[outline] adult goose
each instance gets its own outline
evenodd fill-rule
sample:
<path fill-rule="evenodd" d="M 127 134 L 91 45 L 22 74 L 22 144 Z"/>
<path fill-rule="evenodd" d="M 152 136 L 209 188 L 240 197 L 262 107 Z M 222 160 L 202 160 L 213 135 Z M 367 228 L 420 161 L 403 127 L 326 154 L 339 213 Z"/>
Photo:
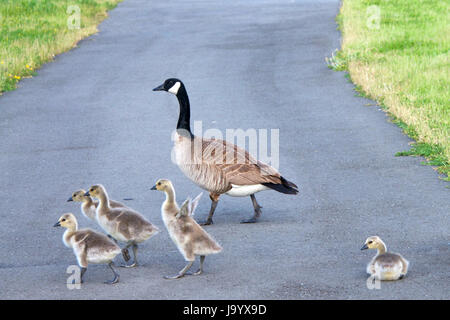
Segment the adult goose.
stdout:
<path fill-rule="evenodd" d="M 223 194 L 236 197 L 250 196 L 254 207 L 254 214 L 252 218 L 240 222 L 245 223 L 255 223 L 261 214 L 261 207 L 257 202 L 254 194 L 260 191 L 271 189 L 286 194 L 298 194 L 298 188 L 295 184 L 287 180 L 274 168 L 255 159 L 245 150 L 232 143 L 219 139 L 208 139 L 194 136 L 190 128 L 190 102 L 184 84 L 179 79 L 169 78 L 161 85 L 153 89 L 153 91 L 166 91 L 177 96 L 180 109 L 174 142 L 175 161 L 185 175 L 200 187 L 208 191 L 212 202 L 208 217 L 202 225 L 208 225 L 213 223 L 212 218 L 220 197 Z"/>

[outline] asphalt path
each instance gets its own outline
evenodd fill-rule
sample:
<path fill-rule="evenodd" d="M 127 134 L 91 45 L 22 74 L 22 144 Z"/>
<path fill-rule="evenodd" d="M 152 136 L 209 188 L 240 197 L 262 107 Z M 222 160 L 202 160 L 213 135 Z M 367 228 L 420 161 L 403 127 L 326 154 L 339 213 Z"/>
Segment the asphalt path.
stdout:
<path fill-rule="evenodd" d="M 449 211 L 450 205 L 448 184 L 430 167 L 421 165 L 421 158 L 393 156 L 396 152 L 408 149 L 410 141 L 372 101 L 357 96 L 344 73 L 328 70 L 324 59 L 339 47 L 340 35 L 335 22 L 340 1 L 180 1 L 124 0 L 99 27 L 100 32 L 80 42 L 77 48 L 59 56 L 39 70 L 36 77 L 21 81 L 18 89 L 0 96 L 0 299 L 418 299 L 449 299 Z M 179 202 L 201 192 L 171 161 L 171 134 L 177 121 L 178 105 L 174 96 L 150 90 L 170 76 L 183 79 L 190 97 L 192 120 L 202 120 L 203 129 L 279 129 L 280 172 L 300 186 L 300 195 L 290 196 L 271 191 L 260 192 L 257 197 L 264 211 L 258 224 L 239 224 L 240 220 L 252 216 L 251 199 L 223 196 L 217 208 L 213 225 L 206 228 L 224 248 L 223 253 L 206 258 L 204 275 L 170 281 L 162 276 L 174 274 L 186 264 L 164 228 L 160 212 L 163 194 L 149 190 L 158 178 L 170 178 L 175 185 Z M 74 255 L 61 242 L 63 230 L 51 227 L 63 212 L 74 212 L 82 227 L 100 228 L 81 216 L 78 204 L 65 202 L 73 191 L 96 183 L 104 184 L 113 199 L 131 198 L 127 204 L 140 211 L 162 230 L 159 234 L 140 247 L 141 268 L 120 270 L 121 282 L 111 287 L 102 282 L 112 276 L 106 266 L 90 266 L 81 289 L 68 290 L 66 267 L 76 263 Z M 409 275 L 401 281 L 382 283 L 380 289 L 367 289 L 365 268 L 375 251 L 359 251 L 366 237 L 376 234 L 383 238 L 391 251 L 401 253 L 411 262 Z M 210 203 L 206 193 L 195 214 L 198 219 L 206 218 Z"/>

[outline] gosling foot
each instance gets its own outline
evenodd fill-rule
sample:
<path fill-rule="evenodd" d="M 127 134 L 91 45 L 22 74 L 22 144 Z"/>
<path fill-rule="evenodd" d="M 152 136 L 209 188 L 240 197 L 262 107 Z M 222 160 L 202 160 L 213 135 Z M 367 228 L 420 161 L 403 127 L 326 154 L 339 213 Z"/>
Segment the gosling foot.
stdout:
<path fill-rule="evenodd" d="M 204 270 L 200 269 L 198 270 L 194 273 L 191 275 L 198 276 L 196 275 L 200 275 L 204 272 L 202 271 Z"/>
<path fill-rule="evenodd" d="M 211 219 L 207 219 L 206 221 L 200 222 L 198 223 L 202 226 L 209 225 L 213 224 L 213 220 Z"/>
<path fill-rule="evenodd" d="M 258 218 L 254 216 L 252 218 L 248 219 L 241 220 L 241 223 L 256 223 L 258 220 Z"/>
<path fill-rule="evenodd" d="M 120 267 L 125 268 L 133 268 L 138 266 L 138 264 L 139 263 L 135 262 L 129 265 L 125 264 L 120 266 Z"/>
<path fill-rule="evenodd" d="M 174 276 L 165 276 L 162 278 L 167 279 L 177 279 L 181 278 L 185 276 L 185 274 L 178 274 Z"/>
<path fill-rule="evenodd" d="M 108 280 L 103 283 L 108 284 L 110 284 L 111 285 L 119 282 L 120 276 L 118 275 L 116 275 L 113 280 Z"/>

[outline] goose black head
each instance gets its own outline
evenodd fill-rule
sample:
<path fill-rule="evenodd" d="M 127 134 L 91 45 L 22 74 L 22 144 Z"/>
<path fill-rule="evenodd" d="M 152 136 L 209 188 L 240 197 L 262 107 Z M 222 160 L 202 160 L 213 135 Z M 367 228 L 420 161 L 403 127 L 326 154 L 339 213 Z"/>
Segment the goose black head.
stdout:
<path fill-rule="evenodd" d="M 177 95 L 180 88 L 180 87 L 184 87 L 183 82 L 182 84 L 181 80 L 174 78 L 170 78 L 166 80 L 165 81 L 165 82 L 159 86 L 153 89 L 153 91 L 166 91 L 171 93 L 175 95 Z"/>

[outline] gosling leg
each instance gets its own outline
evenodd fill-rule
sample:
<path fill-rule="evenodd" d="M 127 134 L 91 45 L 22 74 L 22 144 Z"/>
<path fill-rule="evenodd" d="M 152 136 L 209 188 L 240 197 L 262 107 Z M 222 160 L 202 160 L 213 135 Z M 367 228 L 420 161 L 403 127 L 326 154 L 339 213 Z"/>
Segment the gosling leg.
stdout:
<path fill-rule="evenodd" d="M 80 283 L 84 283 L 83 278 L 84 275 L 87 270 L 87 268 L 83 267 L 81 267 L 80 279 Z"/>
<path fill-rule="evenodd" d="M 177 279 L 183 277 L 186 273 L 192 266 L 194 262 L 195 261 L 190 261 L 177 275 L 173 276 L 164 276 L 165 279 Z"/>
<path fill-rule="evenodd" d="M 245 219 L 240 222 L 242 223 L 256 223 L 261 214 L 261 208 L 262 208 L 258 203 L 253 193 L 252 195 L 250 195 L 254 208 L 254 215 L 253 217 L 249 219 Z"/>
<path fill-rule="evenodd" d="M 131 243 L 127 245 L 126 249 L 131 246 L 132 246 L 133 251 L 134 261 L 131 265 L 123 265 L 120 267 L 130 268 L 137 267 L 138 265 L 137 259 L 137 255 L 138 245 L 135 243 Z"/>
<path fill-rule="evenodd" d="M 192 274 L 195 275 L 199 275 L 203 273 L 203 265 L 205 258 L 205 256 L 203 255 L 201 256 L 200 257 L 200 266 L 198 270 L 194 273 Z"/>
<path fill-rule="evenodd" d="M 211 201 L 212 201 L 210 210 L 208 216 L 207 220 L 204 222 L 200 223 L 200 225 L 208 225 L 213 224 L 213 222 L 212 218 L 218 203 L 220 195 L 218 194 L 216 194 L 210 193 L 210 197 Z"/>
<path fill-rule="evenodd" d="M 120 278 L 119 274 L 117 273 L 113 267 L 114 265 L 115 264 L 111 261 L 108 265 L 112 271 L 114 275 L 114 276 L 113 280 L 109 280 L 104 282 L 107 284 L 114 284 L 118 282 L 119 282 L 119 278 Z"/>
<path fill-rule="evenodd" d="M 129 247 L 127 247 L 123 249 L 122 250 L 122 255 L 124 259 L 126 262 L 129 261 L 130 257 L 128 249 L 126 249 Z M 118 245 L 118 241 L 110 235 L 109 234 L 106 236 L 112 240 Z"/>

